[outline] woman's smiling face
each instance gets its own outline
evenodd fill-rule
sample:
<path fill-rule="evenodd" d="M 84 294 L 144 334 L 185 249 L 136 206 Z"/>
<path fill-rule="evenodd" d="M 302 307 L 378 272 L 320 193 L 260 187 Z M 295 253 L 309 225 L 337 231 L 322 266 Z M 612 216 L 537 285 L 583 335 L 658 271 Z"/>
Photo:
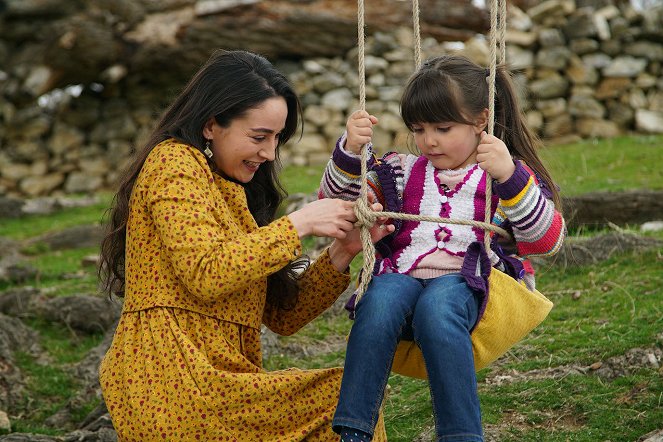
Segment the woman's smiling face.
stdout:
<path fill-rule="evenodd" d="M 203 130 L 204 137 L 210 141 L 213 154 L 213 160 L 221 174 L 230 179 L 243 183 L 249 183 L 262 163 L 275 160 L 281 132 L 284 128 L 288 112 L 286 102 L 283 97 L 278 96 L 267 99 L 258 106 L 249 110 L 242 116 L 231 121 L 229 127 L 221 127 L 213 117 L 206 124 Z"/>

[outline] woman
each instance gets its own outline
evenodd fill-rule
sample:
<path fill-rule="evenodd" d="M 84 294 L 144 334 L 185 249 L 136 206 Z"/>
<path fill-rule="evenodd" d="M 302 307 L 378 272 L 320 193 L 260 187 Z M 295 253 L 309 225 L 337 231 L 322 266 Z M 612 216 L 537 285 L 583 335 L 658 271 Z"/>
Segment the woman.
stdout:
<path fill-rule="evenodd" d="M 130 169 L 115 198 L 109 233 L 102 243 L 102 274 L 107 291 L 125 296 L 123 311 L 112 345 L 99 368 L 102 391 L 120 441 L 156 440 L 329 441 L 337 439 L 330 426 L 342 374 L 341 369 L 263 371 L 259 330 L 263 323 L 278 334 L 292 334 L 328 308 L 349 284 L 348 265 L 361 248 L 351 202 L 329 199 L 316 201 L 288 215 L 274 219 L 284 194 L 277 178 L 279 148 L 295 133 L 301 111 L 298 99 L 285 77 L 261 56 L 242 51 L 216 51 L 161 117 L 152 136 Z M 311 265 L 301 257 L 301 238 L 308 235 L 335 237 L 329 248 Z M 376 240 L 393 231 L 393 227 L 372 229 Z M 376 440 L 385 438 L 382 429 Z"/>

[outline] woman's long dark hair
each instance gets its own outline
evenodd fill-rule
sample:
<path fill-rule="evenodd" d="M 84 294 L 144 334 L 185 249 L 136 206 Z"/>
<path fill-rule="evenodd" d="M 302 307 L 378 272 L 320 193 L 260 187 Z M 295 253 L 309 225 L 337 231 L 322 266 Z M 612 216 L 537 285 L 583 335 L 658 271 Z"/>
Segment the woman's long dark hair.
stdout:
<path fill-rule="evenodd" d="M 405 88 L 400 104 L 402 117 L 409 130 L 417 123 L 453 122 L 474 125 L 472 119 L 488 108 L 488 73 L 486 69 L 459 55 L 443 55 L 426 61 L 417 72 L 413 74 Z M 504 66 L 498 66 L 496 73 L 496 90 L 494 135 L 504 142 L 513 156 L 523 160 L 535 172 L 552 194 L 555 205 L 561 212 L 561 201 L 557 188 L 537 152 L 541 143 L 537 136 L 529 130 L 522 114 L 510 75 Z"/>
<path fill-rule="evenodd" d="M 272 222 L 282 201 L 287 195 L 278 178 L 280 169 L 279 148 L 295 134 L 301 118 L 301 106 L 298 98 L 288 80 L 263 57 L 249 52 L 217 50 L 193 77 L 174 101 L 163 113 L 152 134 L 125 173 L 109 211 L 108 232 L 101 244 L 101 259 L 99 274 L 104 292 L 123 297 L 125 286 L 125 272 L 126 228 L 130 210 L 129 203 L 134 184 L 149 153 L 162 141 L 173 138 L 201 150 L 204 146 L 203 127 L 212 116 L 223 127 L 228 127 L 234 119 L 239 118 L 268 99 L 274 97 L 284 97 L 288 110 L 284 129 L 280 135 L 275 161 L 263 163 L 250 182 L 244 185 L 249 208 L 259 227 Z M 308 266 L 308 259 L 294 261 L 268 278 L 267 302 L 281 308 L 292 308 L 296 302 L 298 293 L 297 275 Z M 210 167 L 215 170 L 214 162 L 209 161 Z"/>

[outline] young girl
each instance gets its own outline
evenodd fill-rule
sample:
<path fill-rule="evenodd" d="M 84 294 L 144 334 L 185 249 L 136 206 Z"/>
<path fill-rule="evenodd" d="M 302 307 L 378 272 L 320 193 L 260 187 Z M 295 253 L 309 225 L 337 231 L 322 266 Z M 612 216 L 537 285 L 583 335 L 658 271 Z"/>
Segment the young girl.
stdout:
<path fill-rule="evenodd" d="M 536 140 L 524 123 L 509 75 L 502 67 L 498 69 L 496 81 L 495 137 L 486 133 L 488 118 L 488 71 L 461 56 L 442 56 L 428 61 L 410 78 L 401 99 L 402 118 L 413 135 L 419 155 L 388 153 L 380 159 L 369 155 L 369 191 L 387 210 L 455 219 L 484 220 L 486 173 L 492 178 L 494 222 L 512 233 L 516 244 L 499 244 L 495 235 L 488 255 L 494 266 L 533 287 L 533 268 L 522 258 L 534 255 L 551 255 L 559 251 L 565 232 L 564 222 L 559 210 L 559 196 L 549 174 L 536 153 Z M 371 440 L 378 417 L 397 344 L 401 340 L 414 340 L 422 351 L 429 380 L 438 440 L 452 441 L 483 441 L 481 417 L 470 334 L 478 321 L 484 308 L 484 292 L 468 284 L 479 258 L 487 256 L 482 244 L 484 232 L 481 228 L 455 224 L 395 220 L 396 231 L 376 245 L 378 255 L 373 278 L 366 292 L 354 309 L 355 321 L 350 334 L 339 402 L 333 421 L 333 429 L 341 435 L 341 440 Z M 347 119 L 347 131 L 338 142 L 321 183 L 320 196 L 354 200 L 359 196 L 360 148 L 371 141 L 372 127 L 379 120 L 365 111 L 356 111 Z M 511 257 L 504 249 L 511 245 Z"/>

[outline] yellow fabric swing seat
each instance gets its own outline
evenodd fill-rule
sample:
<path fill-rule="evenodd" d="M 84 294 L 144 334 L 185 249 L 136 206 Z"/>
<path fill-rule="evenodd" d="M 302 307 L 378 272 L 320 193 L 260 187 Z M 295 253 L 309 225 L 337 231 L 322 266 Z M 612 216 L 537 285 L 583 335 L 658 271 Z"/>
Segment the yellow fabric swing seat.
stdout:
<path fill-rule="evenodd" d="M 496 268 L 492 268 L 488 277 L 488 299 L 483 314 L 471 335 L 475 366 L 477 371 L 487 366 L 505 353 L 514 345 L 522 339 L 545 319 L 553 307 L 553 303 L 538 291 L 528 289 L 523 282 L 518 281 Z M 392 367 L 392 371 L 399 374 L 416 378 L 427 379 L 427 375 L 422 352 L 414 341 L 400 341 L 397 347 Z"/>

